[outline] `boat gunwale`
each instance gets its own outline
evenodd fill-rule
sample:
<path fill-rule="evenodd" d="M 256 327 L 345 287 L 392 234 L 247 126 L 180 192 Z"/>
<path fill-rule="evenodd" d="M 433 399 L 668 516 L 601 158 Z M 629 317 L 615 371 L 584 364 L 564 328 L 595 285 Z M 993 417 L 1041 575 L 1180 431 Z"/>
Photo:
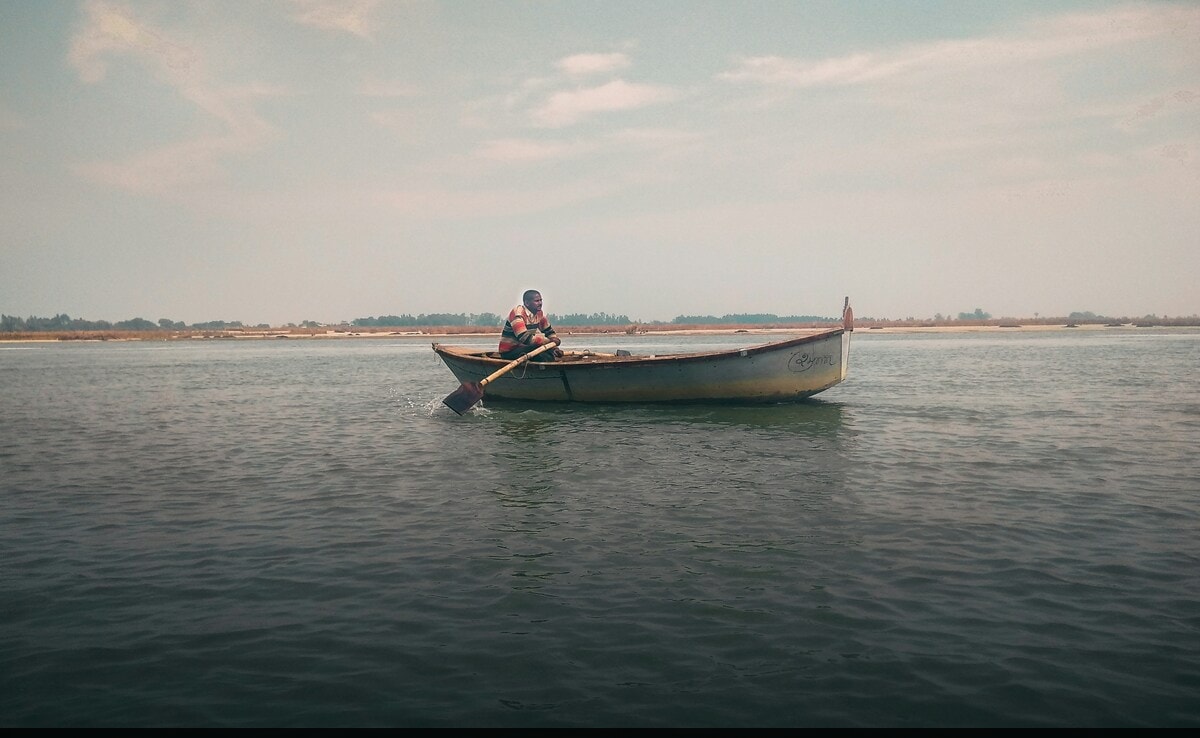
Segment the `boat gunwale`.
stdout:
<path fill-rule="evenodd" d="M 667 362 L 687 363 L 691 362 L 738 358 L 779 351 L 817 341 L 838 337 L 847 332 L 843 326 L 816 333 L 747 347 L 709 351 L 672 354 L 620 356 L 604 355 L 582 356 L 579 360 L 547 362 L 534 362 L 544 368 L 568 369 L 575 367 L 620 366 L 624 367 Z M 431 348 L 440 355 L 487 366 L 504 366 L 508 360 L 486 356 L 491 351 L 481 351 L 467 347 L 451 346 L 434 342 Z"/>

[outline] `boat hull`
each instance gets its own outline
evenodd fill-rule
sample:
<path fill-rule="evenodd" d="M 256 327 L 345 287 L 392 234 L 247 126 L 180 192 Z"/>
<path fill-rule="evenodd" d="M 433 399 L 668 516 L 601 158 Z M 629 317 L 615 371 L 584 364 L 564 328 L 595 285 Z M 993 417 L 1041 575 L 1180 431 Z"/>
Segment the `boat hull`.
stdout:
<path fill-rule="evenodd" d="M 555 362 L 527 362 L 484 386 L 484 397 L 537 401 L 612 403 L 691 402 L 735 402 L 758 403 L 790 402 L 808 397 L 840 383 L 847 375 L 850 331 L 840 328 L 783 341 L 727 351 L 647 356 L 602 356 L 574 355 Z M 504 361 L 473 350 L 435 344 L 433 348 L 461 383 L 476 383 L 504 365 Z"/>

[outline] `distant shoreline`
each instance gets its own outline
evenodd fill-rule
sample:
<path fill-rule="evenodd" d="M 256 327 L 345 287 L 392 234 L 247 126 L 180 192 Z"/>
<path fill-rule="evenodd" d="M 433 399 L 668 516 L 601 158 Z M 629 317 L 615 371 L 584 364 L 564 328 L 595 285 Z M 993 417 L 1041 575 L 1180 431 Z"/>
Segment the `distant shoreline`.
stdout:
<path fill-rule="evenodd" d="M 499 337 L 499 330 L 481 330 L 476 327 L 433 326 L 407 330 L 380 328 L 298 328 L 150 331 L 61 331 L 0 333 L 0 343 L 32 343 L 90 341 L 135 341 L 313 339 L 386 338 L 438 339 Z M 1121 330 L 1148 328 L 1200 327 L 1200 319 L 1182 319 L 1150 322 L 1095 323 L 970 321 L 922 322 L 898 321 L 857 321 L 855 332 L 875 334 L 917 333 L 1022 332 Z M 814 332 L 838 327 L 839 323 L 807 323 L 788 325 L 708 325 L 698 326 L 661 324 L 625 326 L 559 326 L 559 333 L 565 337 L 620 335 L 773 335 Z"/>

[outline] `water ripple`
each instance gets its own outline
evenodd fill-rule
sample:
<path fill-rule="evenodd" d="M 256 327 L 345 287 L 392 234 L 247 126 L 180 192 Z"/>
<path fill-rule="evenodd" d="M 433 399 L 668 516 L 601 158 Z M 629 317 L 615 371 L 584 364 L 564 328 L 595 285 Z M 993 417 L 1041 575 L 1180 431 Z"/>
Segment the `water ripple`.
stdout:
<path fill-rule="evenodd" d="M 780 407 L 578 407 L 486 402 L 460 418 L 440 402 L 457 385 L 424 344 L 383 341 L 61 346 L 2 354 L 0 564 L 6 596 L 0 611 L 0 712 L 9 726 L 797 727 L 1180 727 L 1200 725 L 1200 555 L 1194 439 L 1200 388 L 1188 380 L 1200 356 L 1197 338 L 1018 337 L 874 338 L 857 342 L 851 380 L 815 401 Z M 1131 378 L 1129 357 L 1151 349 L 1160 356 L 1160 375 Z"/>

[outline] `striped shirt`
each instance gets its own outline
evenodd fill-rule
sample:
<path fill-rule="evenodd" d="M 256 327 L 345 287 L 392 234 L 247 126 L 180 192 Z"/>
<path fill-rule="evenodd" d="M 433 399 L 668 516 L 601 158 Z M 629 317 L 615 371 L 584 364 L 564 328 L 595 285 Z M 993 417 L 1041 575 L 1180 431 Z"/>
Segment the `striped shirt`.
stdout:
<path fill-rule="evenodd" d="M 555 335 L 555 331 L 551 325 L 544 311 L 532 312 L 521 303 L 511 310 L 506 321 L 499 344 L 499 352 L 503 353 L 524 346 L 539 346 L 548 342 Z"/>

